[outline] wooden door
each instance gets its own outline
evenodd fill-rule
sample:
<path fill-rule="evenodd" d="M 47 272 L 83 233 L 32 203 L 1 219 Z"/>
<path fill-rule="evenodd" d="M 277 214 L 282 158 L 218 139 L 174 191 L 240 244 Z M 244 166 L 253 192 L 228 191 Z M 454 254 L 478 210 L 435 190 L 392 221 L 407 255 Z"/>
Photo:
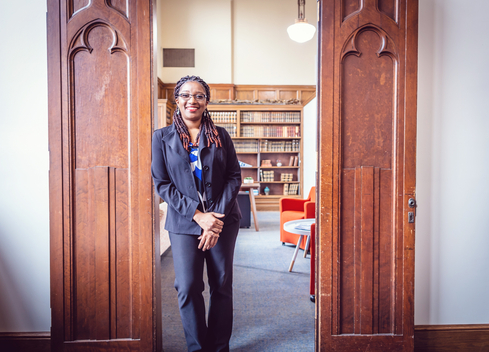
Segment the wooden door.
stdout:
<path fill-rule="evenodd" d="M 150 170 L 151 158 L 151 139 L 153 128 L 153 94 L 155 83 L 153 79 L 152 22 L 153 2 L 148 0 L 48 0 L 49 132 L 50 164 L 51 264 L 52 351 L 153 351 L 158 349 L 161 334 L 158 289 L 158 251 L 156 247 L 158 232 L 153 224 L 154 212 L 154 200 Z"/>
<path fill-rule="evenodd" d="M 416 96 L 417 64 L 417 30 L 418 0 L 325 0 L 320 2 L 319 95 L 319 178 L 318 305 L 317 344 L 320 351 L 413 351 L 414 332 L 414 223 L 415 207 L 408 206 L 409 199 L 415 199 Z"/>

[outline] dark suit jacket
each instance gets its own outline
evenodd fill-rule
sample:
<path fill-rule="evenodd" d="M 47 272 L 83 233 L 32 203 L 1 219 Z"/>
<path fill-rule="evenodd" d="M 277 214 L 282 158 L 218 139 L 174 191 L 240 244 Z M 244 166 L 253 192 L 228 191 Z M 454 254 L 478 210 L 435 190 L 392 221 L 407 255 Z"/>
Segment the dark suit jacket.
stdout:
<path fill-rule="evenodd" d="M 198 194 L 190 164 L 188 152 L 184 149 L 174 124 L 154 131 L 152 143 L 152 175 L 157 193 L 169 206 L 165 225 L 165 229 L 173 233 L 201 235 L 201 227 L 191 219 L 200 203 Z M 232 140 L 224 128 L 217 127 L 218 132 L 223 146 L 218 148 L 213 144 L 208 148 L 205 134 L 201 131 L 199 146 L 202 165 L 203 180 L 206 190 L 208 212 L 215 212 L 225 214 L 224 221 L 225 225 L 240 220 L 241 215 L 237 201 L 237 197 L 241 184 L 241 171 Z"/>

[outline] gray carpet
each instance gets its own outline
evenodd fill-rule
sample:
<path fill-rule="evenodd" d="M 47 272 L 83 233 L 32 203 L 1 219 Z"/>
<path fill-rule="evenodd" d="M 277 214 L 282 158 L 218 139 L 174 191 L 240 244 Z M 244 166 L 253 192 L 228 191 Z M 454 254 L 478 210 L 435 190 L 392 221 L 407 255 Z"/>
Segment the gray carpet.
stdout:
<path fill-rule="evenodd" d="M 283 246 L 279 239 L 279 212 L 258 212 L 260 231 L 256 232 L 253 226 L 249 229 L 240 229 L 235 252 L 234 277 L 234 316 L 233 335 L 230 343 L 231 351 L 251 352 L 256 351 L 314 351 L 314 305 L 309 299 L 309 285 L 310 257 L 303 258 L 303 250 L 299 252 L 293 271 L 289 274 L 288 269 L 294 250 L 294 246 Z M 174 276 L 171 249 L 162 256 L 162 299 L 163 321 L 163 346 L 165 352 L 186 352 L 186 344 L 178 310 L 176 292 L 173 286 Z M 204 295 L 208 302 L 208 288 L 207 283 Z"/>

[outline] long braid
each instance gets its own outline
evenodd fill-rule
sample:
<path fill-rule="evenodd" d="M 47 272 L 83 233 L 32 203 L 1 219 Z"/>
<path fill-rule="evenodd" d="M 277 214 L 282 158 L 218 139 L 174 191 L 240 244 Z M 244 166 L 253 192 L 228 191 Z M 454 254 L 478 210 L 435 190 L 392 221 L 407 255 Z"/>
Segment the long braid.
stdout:
<path fill-rule="evenodd" d="M 213 143 L 218 147 L 223 147 L 216 127 L 212 120 L 209 112 L 206 107 L 202 116 L 201 125 L 201 129 L 204 128 L 204 132 L 208 142 L 206 147 L 210 147 Z M 190 151 L 189 145 L 191 141 L 189 131 L 182 118 L 181 113 L 177 107 L 173 115 L 174 123 L 185 150 Z M 210 89 L 207 83 L 198 76 L 185 76 L 178 81 L 174 90 L 174 98 L 177 99 L 182 86 L 188 82 L 197 82 L 202 85 L 206 92 L 207 102 L 210 100 Z M 200 133 L 199 133 L 196 145 L 199 143 Z"/>

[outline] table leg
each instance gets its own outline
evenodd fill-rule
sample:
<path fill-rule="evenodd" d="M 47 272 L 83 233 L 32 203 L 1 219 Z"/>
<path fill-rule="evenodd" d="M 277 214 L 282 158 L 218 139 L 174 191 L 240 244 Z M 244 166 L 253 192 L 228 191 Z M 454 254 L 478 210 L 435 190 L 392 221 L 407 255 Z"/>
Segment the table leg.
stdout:
<path fill-rule="evenodd" d="M 287 271 L 291 272 L 295 262 L 300 245 L 302 241 L 303 235 L 299 235 L 299 239 L 293 255 L 293 257 L 289 267 L 289 270 Z"/>
<path fill-rule="evenodd" d="M 253 193 L 253 189 L 250 188 L 249 190 L 249 194 L 251 209 L 252 211 L 255 228 L 256 231 L 259 231 L 259 227 L 258 224 L 256 207 L 255 198 Z"/>
<path fill-rule="evenodd" d="M 304 252 L 304 253 L 303 257 L 306 258 L 308 250 L 309 250 L 310 243 L 310 239 L 311 235 L 310 232 L 307 236 Z"/>

